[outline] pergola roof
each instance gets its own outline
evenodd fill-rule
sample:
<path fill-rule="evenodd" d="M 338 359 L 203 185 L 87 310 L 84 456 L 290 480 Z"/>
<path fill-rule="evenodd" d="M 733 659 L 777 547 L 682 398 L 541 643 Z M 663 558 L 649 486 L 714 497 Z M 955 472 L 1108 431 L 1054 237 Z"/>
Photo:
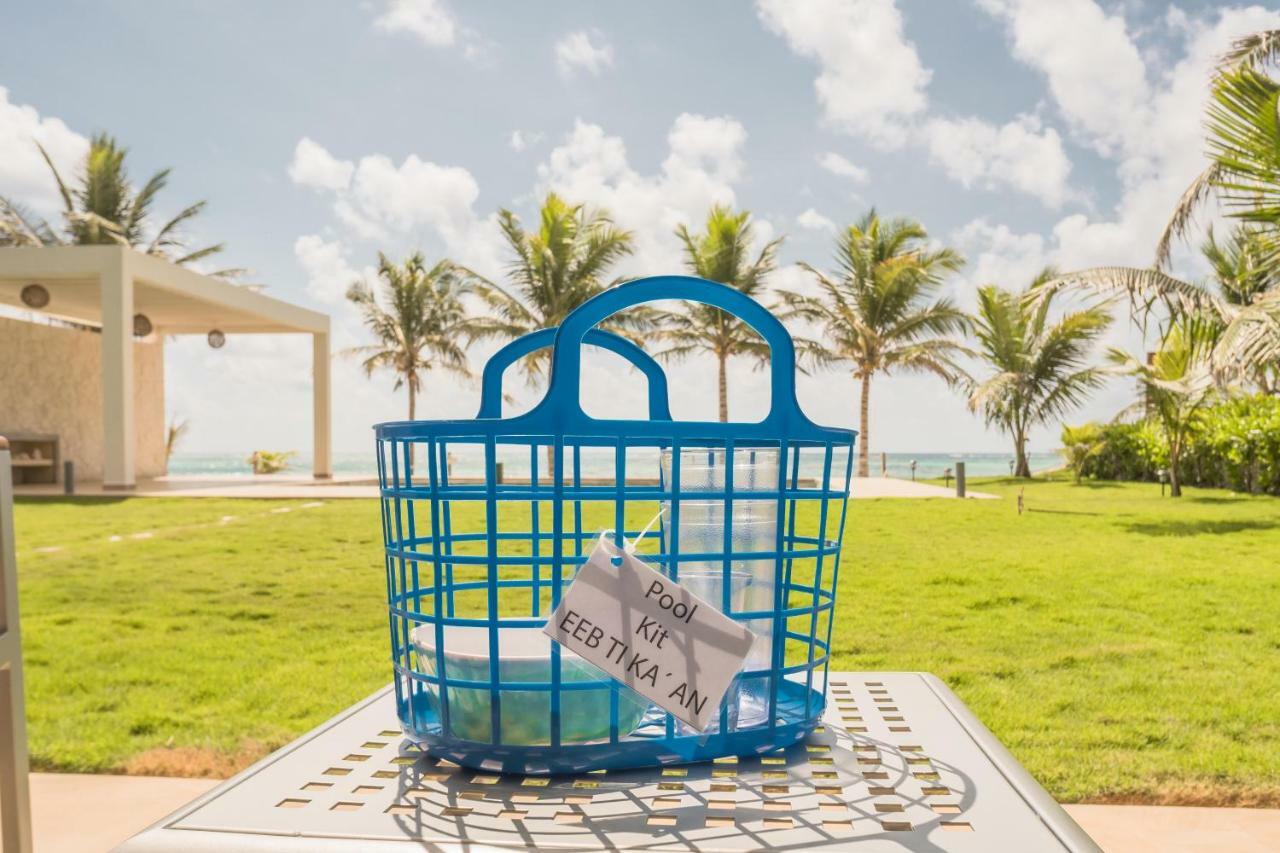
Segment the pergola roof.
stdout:
<path fill-rule="evenodd" d="M 50 303 L 39 313 L 100 328 L 102 320 L 102 275 L 126 266 L 133 281 L 134 312 L 145 314 L 157 330 L 167 334 L 206 333 L 215 328 L 228 333 L 326 333 L 329 328 L 329 316 L 279 300 L 246 287 L 214 278 L 120 246 L 0 247 L 0 303 L 31 311 L 20 299 L 20 292 L 27 284 L 40 283 L 50 292 Z"/>
<path fill-rule="evenodd" d="M 314 475 L 319 478 L 331 477 L 329 316 L 306 309 L 126 248 L 124 246 L 0 247 L 0 303 L 99 328 L 101 340 L 104 451 L 103 488 L 132 489 L 136 483 L 133 331 L 137 314 L 146 314 L 156 334 L 206 334 L 216 328 L 225 333 L 301 333 L 311 335 L 314 433 Z M 49 303 L 37 309 L 21 301 L 21 289 L 36 282 L 49 291 Z"/>

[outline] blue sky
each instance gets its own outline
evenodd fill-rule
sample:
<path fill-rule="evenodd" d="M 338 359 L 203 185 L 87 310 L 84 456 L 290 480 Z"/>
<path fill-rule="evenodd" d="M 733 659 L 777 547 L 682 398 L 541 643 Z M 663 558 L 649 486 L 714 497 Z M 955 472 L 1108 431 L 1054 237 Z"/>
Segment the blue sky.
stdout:
<path fill-rule="evenodd" d="M 608 209 L 636 234 L 639 251 L 621 270 L 633 274 L 679 271 L 674 224 L 697 222 L 711 202 L 730 202 L 754 211 L 764 235 L 786 234 L 777 287 L 808 287 L 794 261 L 828 264 L 834 230 L 870 207 L 920 219 L 935 239 L 964 251 L 970 263 L 947 287 L 966 306 L 979 283 L 1021 286 L 1043 265 L 1147 264 L 1168 210 L 1202 162 L 1199 126 L 1207 69 L 1234 35 L 1280 24 L 1280 15 L 1257 6 L 1188 2 L 838 0 L 621 4 L 451 3 L 441 0 L 364 3 L 61 3 L 57 15 L 34 3 L 8 10 L 0 41 L 0 192 L 55 215 L 57 199 L 29 143 L 37 137 L 70 165 L 94 131 L 109 130 L 129 146 L 135 176 L 171 165 L 168 210 L 204 197 L 211 203 L 190 238 L 228 243 L 224 261 L 249 268 L 270 293 L 332 313 L 338 348 L 364 342 L 358 323 L 340 297 L 348 282 L 367 273 L 380 248 L 397 257 L 417 247 L 500 276 L 504 256 L 491 216 L 502 205 L 527 217 L 548 188 Z M 302 339 L 245 336 L 214 353 L 196 338 L 168 343 L 167 408 L 192 424 L 187 451 L 309 448 L 309 347 Z M 930 377 L 879 378 L 873 388 L 873 451 L 1006 450 L 1008 441 L 965 410 L 961 396 Z M 406 403 L 388 375 L 366 379 L 347 358 L 335 364 L 335 447 L 363 451 L 375 421 L 401 417 Z M 634 412 L 643 398 L 639 378 L 602 356 L 584 374 L 590 411 Z M 817 421 L 853 424 L 856 386 L 846 375 L 826 374 L 800 379 L 801 402 Z M 714 417 L 714 366 L 695 360 L 673 376 L 676 416 Z M 426 416 L 469 416 L 477 403 L 475 384 L 428 377 Z M 767 402 L 761 375 L 743 363 L 730 376 L 734 417 L 759 416 Z M 1132 388 L 1117 381 L 1073 418 L 1108 418 L 1127 403 Z M 1057 425 L 1033 435 L 1032 450 L 1055 447 Z M 1137 334 L 1120 323 L 1110 342 L 1141 348 Z M 1191 252 L 1181 252 L 1179 272 L 1200 274 Z M 538 393 L 517 383 L 511 388 L 527 405 Z M 490 347 L 471 353 L 477 371 Z"/>

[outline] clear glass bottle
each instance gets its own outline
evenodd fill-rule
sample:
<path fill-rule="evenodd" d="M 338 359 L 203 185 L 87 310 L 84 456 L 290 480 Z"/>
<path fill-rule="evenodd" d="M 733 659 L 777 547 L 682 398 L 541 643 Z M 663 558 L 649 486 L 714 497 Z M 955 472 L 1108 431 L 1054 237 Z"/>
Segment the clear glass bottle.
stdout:
<path fill-rule="evenodd" d="M 777 449 L 736 449 L 732 458 L 732 492 L 726 491 L 728 466 L 724 449 L 681 449 L 678 520 L 674 518 L 670 500 L 663 503 L 662 540 L 664 553 L 671 554 L 673 524 L 678 524 L 678 581 L 686 588 L 724 612 L 726 602 L 733 613 L 758 612 L 773 614 L 775 587 L 775 559 L 751 559 L 751 553 L 777 552 L 777 499 L 752 499 L 751 493 L 778 490 L 779 456 Z M 769 682 L 764 676 L 735 683 L 730 702 L 730 726 L 750 727 L 766 722 Z M 743 668 L 748 671 L 770 670 L 772 659 L 773 621 L 770 614 L 743 622 L 757 636 Z M 661 453 L 662 486 L 669 489 L 673 482 L 672 452 Z M 729 564 L 726 572 L 726 499 L 731 496 L 728 539 Z"/>

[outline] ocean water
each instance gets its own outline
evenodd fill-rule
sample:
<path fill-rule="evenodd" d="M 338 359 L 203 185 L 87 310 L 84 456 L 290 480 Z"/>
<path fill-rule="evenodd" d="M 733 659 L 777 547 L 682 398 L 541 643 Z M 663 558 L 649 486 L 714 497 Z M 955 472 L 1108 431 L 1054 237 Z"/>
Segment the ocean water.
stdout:
<path fill-rule="evenodd" d="M 911 465 L 915 461 L 915 478 L 920 479 L 940 478 L 948 467 L 954 471 L 956 461 L 964 461 L 968 477 L 1010 475 L 1013 458 L 1012 453 L 888 453 L 887 458 L 888 476 L 909 479 L 912 475 Z M 211 454 L 178 452 L 170 460 L 169 473 L 176 475 L 222 475 L 251 473 L 247 452 Z M 372 453 L 334 453 L 333 467 L 335 475 L 376 477 L 376 461 Z M 478 455 L 459 451 L 454 461 L 454 472 L 456 476 L 478 475 L 481 469 L 481 460 Z M 1043 471 L 1061 465 L 1061 456 L 1051 452 L 1033 452 L 1028 455 L 1032 471 Z M 594 463 L 589 459 L 584 459 L 583 475 L 609 476 L 613 474 L 612 462 L 602 459 Z M 309 454 L 299 454 L 291 460 L 288 470 L 295 473 L 310 473 L 312 460 Z M 528 463 L 507 462 L 507 473 L 512 476 L 528 475 Z M 872 453 L 870 461 L 871 476 L 879 476 L 881 472 L 880 454 Z M 810 474 L 819 460 L 802 460 L 802 474 Z"/>

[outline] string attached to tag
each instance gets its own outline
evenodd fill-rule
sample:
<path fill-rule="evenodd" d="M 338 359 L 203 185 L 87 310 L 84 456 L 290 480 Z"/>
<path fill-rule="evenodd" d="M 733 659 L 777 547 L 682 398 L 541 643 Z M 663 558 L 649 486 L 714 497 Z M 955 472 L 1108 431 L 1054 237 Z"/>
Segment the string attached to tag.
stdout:
<path fill-rule="evenodd" d="M 662 507 L 649 521 L 633 540 L 627 541 L 625 535 L 619 535 L 617 538 L 622 540 L 622 547 L 625 552 L 629 554 L 635 554 L 640 542 L 646 537 L 653 527 L 662 517 L 665 513 L 665 507 Z M 608 534 L 618 532 L 611 528 L 607 528 L 601 532 L 601 538 L 605 538 Z"/>
<path fill-rule="evenodd" d="M 624 546 L 626 551 L 631 554 L 634 554 L 639 544 L 662 517 L 665 512 L 665 507 L 660 507 L 658 511 L 649 521 L 632 542 Z"/>

